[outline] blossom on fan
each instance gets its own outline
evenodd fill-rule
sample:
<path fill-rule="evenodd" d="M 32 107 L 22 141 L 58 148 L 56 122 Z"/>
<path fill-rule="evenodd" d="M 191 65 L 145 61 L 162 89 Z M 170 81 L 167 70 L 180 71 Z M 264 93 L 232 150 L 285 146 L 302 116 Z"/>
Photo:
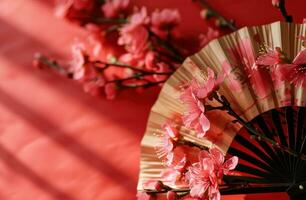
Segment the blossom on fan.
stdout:
<path fill-rule="evenodd" d="M 287 81 L 293 84 L 297 87 L 301 87 L 306 88 L 306 50 L 302 50 L 302 51 L 298 53 L 298 54 L 294 59 L 291 64 L 284 64 L 278 65 L 277 70 L 276 68 L 276 73 L 280 76 L 281 80 Z"/>
<path fill-rule="evenodd" d="M 199 37 L 200 43 L 200 47 L 204 47 L 206 45 L 212 40 L 218 37 L 219 37 L 220 34 L 218 30 L 214 30 L 213 28 L 209 27 L 208 28 L 208 29 L 206 33 L 207 34 L 200 34 Z"/>
<path fill-rule="evenodd" d="M 286 81 L 290 82 L 296 86 L 297 87 L 302 87 L 306 88 L 306 50 L 301 50 L 291 63 L 289 63 L 283 52 L 282 52 L 280 48 L 276 48 L 276 49 L 272 51 L 268 51 L 266 54 L 262 55 L 257 59 L 256 64 L 260 66 L 270 67 L 271 70 L 273 75 L 273 79 L 279 83 L 276 85 L 280 85 L 279 81 Z M 300 37 L 298 38 L 304 39 Z"/>
<path fill-rule="evenodd" d="M 136 194 L 137 200 L 151 200 L 152 199 L 150 195 L 145 192 L 142 192 L 141 191 L 137 192 L 137 196 Z"/>
<path fill-rule="evenodd" d="M 152 13 L 151 20 L 151 25 L 152 25 L 151 29 L 154 33 L 163 38 L 165 38 L 168 34 L 170 32 L 180 23 L 180 15 L 178 11 L 179 10 L 169 9 L 164 9 L 162 10 L 157 10 Z"/>
<path fill-rule="evenodd" d="M 217 79 L 213 70 L 209 68 L 207 68 L 207 77 L 205 81 L 205 83 L 201 84 L 198 85 L 197 88 L 196 94 L 198 98 L 203 99 L 209 96 L 219 85 L 224 79 L 224 75 L 226 74 L 221 73 Z"/>
<path fill-rule="evenodd" d="M 270 71 L 265 68 L 267 67 L 259 67 L 255 64 L 256 60 L 252 42 L 249 38 L 244 38 L 239 41 L 234 47 L 229 49 L 229 53 L 230 53 L 233 59 L 233 65 L 240 67 L 236 69 L 242 72 L 238 75 L 242 74 L 243 76 L 237 78 L 240 82 L 241 86 L 245 85 L 245 83 L 249 82 L 258 98 L 264 98 L 268 95 L 270 95 L 273 85 L 271 78 Z"/>
<path fill-rule="evenodd" d="M 106 17 L 111 18 L 118 17 L 120 13 L 121 12 L 126 10 L 129 4 L 129 0 L 106 0 L 106 1 L 102 6 L 101 8 L 103 12 Z"/>
<path fill-rule="evenodd" d="M 224 78 L 228 78 L 230 89 L 236 91 L 241 91 L 242 89 L 241 83 L 240 81 L 243 77 L 243 75 L 235 70 L 239 70 L 236 68 L 231 66 L 228 61 L 224 61 L 222 65 L 222 73 L 224 76 Z"/>
<path fill-rule="evenodd" d="M 147 11 L 145 7 L 142 7 L 139 11 L 134 13 L 130 18 L 129 22 L 123 26 L 120 30 L 120 36 L 118 40 L 118 44 L 121 45 L 125 46 L 126 50 L 136 59 L 138 59 L 144 57 L 144 52 L 148 49 L 148 45 L 149 33 L 146 27 L 146 26 L 149 22 L 150 19 L 147 15 Z"/>
<path fill-rule="evenodd" d="M 205 110 L 205 108 L 203 104 L 199 99 L 197 96 L 198 91 L 200 86 L 198 82 L 195 80 L 193 80 L 188 88 L 184 90 L 180 97 L 180 100 L 185 104 L 187 108 L 187 112 L 184 113 L 183 117 L 183 121 L 185 125 L 186 126 L 195 129 L 198 137 L 204 137 L 206 133 L 209 129 L 210 127 L 210 123 L 208 119 L 204 114 Z"/>
<path fill-rule="evenodd" d="M 257 58 L 255 63 L 260 66 L 270 66 L 282 63 L 283 62 L 284 62 L 285 57 L 283 53 L 279 47 L 277 47 L 273 50 L 268 50 L 268 52 L 262 55 Z"/>

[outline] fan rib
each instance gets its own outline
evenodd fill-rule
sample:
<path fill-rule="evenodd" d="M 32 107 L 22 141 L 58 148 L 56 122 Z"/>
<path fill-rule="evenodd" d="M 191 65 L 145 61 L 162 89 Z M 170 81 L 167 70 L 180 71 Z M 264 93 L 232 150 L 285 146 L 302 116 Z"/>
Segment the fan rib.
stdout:
<path fill-rule="evenodd" d="M 271 156 L 273 160 L 277 161 L 278 163 L 277 165 L 273 165 L 273 167 L 278 168 L 280 169 L 280 165 L 284 167 L 282 168 L 286 168 L 286 166 L 284 163 L 285 160 L 282 153 L 276 150 L 275 152 L 273 149 L 265 142 L 261 141 L 257 142 L 261 145 L 268 154 L 269 155 Z M 255 118 L 255 122 L 256 122 L 263 133 L 269 138 L 273 140 L 274 140 L 273 134 L 271 132 L 269 128 L 265 122 L 262 116 L 257 116 L 259 117 Z"/>
<path fill-rule="evenodd" d="M 236 141 L 243 146 L 248 149 L 249 149 L 261 158 L 268 164 L 271 166 L 277 166 L 278 164 L 263 152 L 257 147 L 249 141 L 242 136 L 238 134 L 237 134 L 235 138 L 235 142 Z"/>
<path fill-rule="evenodd" d="M 239 159 L 245 160 L 246 161 L 252 164 L 254 164 L 261 168 L 262 169 L 268 172 L 272 173 L 276 173 L 280 176 L 282 176 L 282 174 L 277 170 L 276 170 L 270 166 L 259 160 L 254 157 L 252 157 L 249 155 L 235 148 L 231 147 L 230 147 L 228 151 L 231 155 L 235 155 L 239 157 Z"/>

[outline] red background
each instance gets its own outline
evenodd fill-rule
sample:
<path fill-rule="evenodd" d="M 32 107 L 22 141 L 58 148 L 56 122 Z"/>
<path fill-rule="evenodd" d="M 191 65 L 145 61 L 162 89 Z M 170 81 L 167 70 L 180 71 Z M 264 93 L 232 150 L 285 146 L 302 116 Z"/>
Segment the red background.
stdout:
<path fill-rule="evenodd" d="M 109 200 L 135 199 L 135 190 L 137 181 L 140 150 L 139 146 L 145 127 L 150 108 L 156 99 L 159 89 L 152 89 L 140 94 L 123 93 L 114 101 L 108 101 L 102 98 L 95 98 L 83 93 L 81 87 L 76 83 L 55 74 L 37 70 L 31 67 L 31 60 L 34 52 L 43 52 L 54 56 L 65 57 L 69 54 L 71 42 L 78 36 L 85 36 L 83 30 L 77 26 L 63 20 L 53 17 L 52 8 L 52 1 L 32 0 L 0 0 L 0 7 L 0 178 L 0 200 L 47 200 L 51 199 L 70 200 Z M 210 0 L 211 4 L 225 16 L 235 19 L 238 27 L 249 25 L 256 25 L 281 20 L 279 12 L 271 6 L 271 0 Z M 189 0 L 132 0 L 132 4 L 148 6 L 150 10 L 167 7 L 180 9 L 182 17 L 182 24 L 180 28 L 184 37 L 195 37 L 206 30 L 206 24 L 199 17 L 199 7 L 195 5 Z M 301 22 L 306 6 L 306 1 L 296 0 L 289 0 L 288 5 L 288 12 L 294 14 L 295 22 Z M 277 194 L 226 196 L 221 199 L 245 199 L 249 200 L 262 199 L 287 199 L 286 194 L 276 193 Z"/>

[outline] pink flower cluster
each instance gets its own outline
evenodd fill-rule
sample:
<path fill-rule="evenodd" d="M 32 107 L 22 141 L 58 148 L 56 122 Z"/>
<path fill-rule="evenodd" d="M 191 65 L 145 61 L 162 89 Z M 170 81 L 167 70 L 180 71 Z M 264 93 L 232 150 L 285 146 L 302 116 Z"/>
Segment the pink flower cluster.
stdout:
<path fill-rule="evenodd" d="M 105 17 L 112 18 L 119 17 L 119 15 L 126 11 L 129 5 L 130 1 L 128 0 L 106 0 L 104 4 L 103 4 L 101 8 L 105 16 Z"/>
<path fill-rule="evenodd" d="M 279 86 L 279 85 L 282 81 L 286 81 L 291 83 L 296 87 L 301 87 L 306 88 L 306 50 L 301 50 L 291 62 L 289 60 L 281 50 L 278 46 L 274 50 L 270 50 L 265 54 L 262 55 L 257 58 L 256 64 L 260 67 L 269 67 L 273 74 L 273 76 L 277 84 L 275 85 Z M 303 37 L 299 38 L 303 40 Z"/>
<path fill-rule="evenodd" d="M 160 11 L 154 11 L 150 18 L 145 7 L 142 7 L 141 9 L 133 13 L 128 19 L 128 23 L 123 26 L 120 30 L 120 36 L 118 40 L 118 44 L 125 47 L 127 52 L 118 59 L 123 62 L 131 65 L 135 65 L 159 72 L 164 72 L 169 70 L 170 65 L 176 65 L 168 59 L 162 59 L 157 46 L 152 44 L 156 38 L 155 36 L 162 38 L 162 39 L 168 36 L 180 22 L 180 18 L 179 14 L 177 10 L 164 9 Z M 157 75 L 156 79 L 163 78 Z"/>
<path fill-rule="evenodd" d="M 167 163 L 167 169 L 162 174 L 162 181 L 164 182 L 148 181 L 143 187 L 148 187 L 153 186 L 158 191 L 165 189 L 163 183 L 180 184 L 190 188 L 190 192 L 189 199 L 200 200 L 220 200 L 219 185 L 222 181 L 223 176 L 229 174 L 231 170 L 235 169 L 238 163 L 238 157 L 234 156 L 226 160 L 222 153 L 216 148 L 212 148 L 208 151 L 193 147 L 177 143 L 179 137 L 178 132 L 167 124 L 165 136 L 172 141 L 170 147 L 168 142 L 163 144 L 166 146 L 159 146 L 159 148 L 167 148 L 168 152 L 171 158 Z M 137 194 L 138 200 L 147 200 L 151 199 L 151 196 L 142 191 Z M 167 200 L 175 200 L 176 195 L 173 191 L 169 190 L 167 194 Z"/>
<path fill-rule="evenodd" d="M 183 121 L 186 127 L 193 128 L 197 133 L 197 137 L 204 137 L 206 133 L 210 127 L 210 123 L 208 119 L 205 115 L 205 105 L 204 107 L 205 100 L 218 86 L 224 79 L 224 75 L 222 75 L 217 78 L 216 79 L 215 74 L 211 68 L 207 68 L 207 79 L 205 82 L 201 83 L 196 80 L 192 80 L 190 85 L 183 91 L 179 99 L 186 105 L 187 109 L 183 116 Z"/>
<path fill-rule="evenodd" d="M 113 99 L 116 95 L 116 91 L 120 89 L 131 88 L 145 88 L 162 84 L 173 72 L 177 68 L 181 61 L 174 59 L 173 52 L 159 44 L 165 41 L 169 46 L 170 38 L 174 40 L 173 35 L 180 21 L 180 16 L 177 10 L 168 9 L 156 10 L 150 16 L 145 7 L 136 9 L 129 16 L 129 0 L 107 0 L 103 2 L 98 0 L 59 0 L 56 10 L 57 15 L 61 16 L 85 26 L 89 33 L 87 40 L 77 44 L 72 47 L 73 58 L 71 62 L 68 70 L 74 79 L 82 83 L 85 91 L 94 95 L 99 94 L 103 89 L 108 99 Z M 118 45 L 124 47 L 125 52 L 112 56 L 113 58 L 111 62 L 105 61 L 101 61 L 106 58 L 103 54 L 104 38 L 114 32 L 120 33 L 115 35 Z"/>
<path fill-rule="evenodd" d="M 161 138 L 161 142 L 157 146 L 157 155 L 161 158 L 166 158 L 165 164 L 169 167 L 162 173 L 163 181 L 174 184 L 180 182 L 184 182 L 183 174 L 186 170 L 189 165 L 193 162 L 195 162 L 197 154 L 200 151 L 196 148 L 185 145 L 176 145 L 181 136 L 179 134 L 175 127 L 169 123 L 166 123 L 163 127 L 165 134 Z"/>
<path fill-rule="evenodd" d="M 190 189 L 191 189 L 190 194 L 193 197 L 199 198 L 203 200 L 220 200 L 219 183 L 223 177 L 223 175 L 226 175 L 237 166 L 238 162 L 238 157 L 234 156 L 226 161 L 224 157 L 220 151 L 216 148 L 213 148 L 208 151 L 200 151 L 198 158 L 198 162 L 194 163 L 188 168 L 188 172 L 186 174 L 186 178 L 188 181 Z"/>

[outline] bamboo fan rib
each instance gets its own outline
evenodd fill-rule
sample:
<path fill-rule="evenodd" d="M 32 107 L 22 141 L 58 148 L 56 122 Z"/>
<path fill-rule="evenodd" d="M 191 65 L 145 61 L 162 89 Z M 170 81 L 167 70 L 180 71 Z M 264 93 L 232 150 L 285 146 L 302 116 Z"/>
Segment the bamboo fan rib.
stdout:
<path fill-rule="evenodd" d="M 236 123 L 232 123 L 233 118 L 219 111 L 210 111 L 207 115 L 211 123 L 211 127 L 205 139 L 196 138 L 194 131 L 184 127 L 179 117 L 184 113 L 184 106 L 179 100 L 180 93 L 178 86 L 195 78 L 201 80 L 206 78 L 206 68 L 210 67 L 217 74 L 221 73 L 225 65 L 230 67 L 230 72 L 220 86 L 219 92 L 228 99 L 232 107 L 242 118 L 251 123 L 264 133 L 267 137 L 272 138 L 276 137 L 277 141 L 294 149 L 303 148 L 301 139 L 304 132 L 305 116 L 304 118 L 305 109 L 301 108 L 306 106 L 306 91 L 302 87 L 294 88 L 289 82 L 284 82 L 276 88 L 276 84 L 273 75 L 259 70 L 254 76 L 248 78 L 248 71 L 253 70 L 252 66 L 263 46 L 272 48 L 279 47 L 284 51 L 289 58 L 293 59 L 299 51 L 303 49 L 302 41 L 297 38 L 298 35 L 306 35 L 306 24 L 291 24 L 279 22 L 266 25 L 243 28 L 231 34 L 212 41 L 198 53 L 186 59 L 182 65 L 169 79 L 164 85 L 158 98 L 151 110 L 145 134 L 141 144 L 141 155 L 139 180 L 137 190 L 144 190 L 143 185 L 146 181 L 160 179 L 160 173 L 165 168 L 161 159 L 157 157 L 155 147 L 158 143 L 162 134 L 161 126 L 169 119 L 175 123 L 186 140 L 191 140 L 208 147 L 216 146 L 225 154 L 237 155 L 240 159 L 237 171 L 244 175 L 239 179 L 235 177 L 225 177 L 228 183 L 242 182 L 244 177 L 254 183 L 266 188 L 273 187 L 275 191 L 276 186 L 281 191 L 287 187 L 288 178 L 281 173 L 283 171 L 288 174 L 296 169 L 290 164 L 298 162 L 285 153 L 276 151 L 272 146 L 264 142 L 255 143 L 247 135 L 243 127 Z M 236 193 L 233 190 L 226 192 L 226 184 L 223 188 L 223 193 Z M 252 192 L 253 188 L 243 192 Z M 247 51 L 252 53 L 246 55 Z M 260 187 L 256 187 L 259 192 Z M 297 169 L 303 170 L 303 167 Z M 173 187 L 181 187 L 177 185 Z"/>

